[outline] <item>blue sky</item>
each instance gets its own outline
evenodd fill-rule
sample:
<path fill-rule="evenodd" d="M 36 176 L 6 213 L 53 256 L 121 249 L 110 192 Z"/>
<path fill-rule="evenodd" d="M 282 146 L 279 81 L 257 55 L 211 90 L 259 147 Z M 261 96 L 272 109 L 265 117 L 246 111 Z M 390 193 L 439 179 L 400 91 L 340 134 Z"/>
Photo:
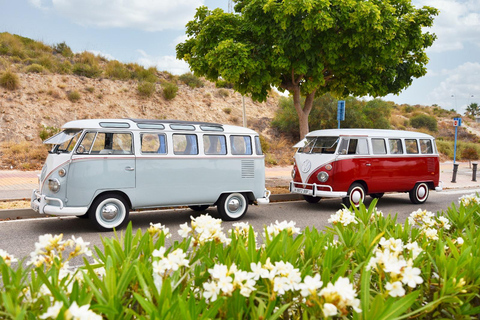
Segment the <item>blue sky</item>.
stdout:
<path fill-rule="evenodd" d="M 50 45 L 65 41 L 75 52 L 88 51 L 125 62 L 136 62 L 145 66 L 156 66 L 158 70 L 165 70 L 175 74 L 181 74 L 189 71 L 187 63 L 175 59 L 175 46 L 185 39 L 185 24 L 192 19 L 198 6 L 205 5 L 211 9 L 218 7 L 228 10 L 228 0 L 0 0 L 0 32 L 9 32 L 38 40 Z M 388 95 L 382 99 L 400 103 L 428 105 L 436 104 L 446 109 L 455 109 L 462 113 L 468 104 L 475 102 L 480 103 L 480 0 L 412 0 L 416 7 L 427 5 L 438 8 L 440 12 L 431 31 L 436 33 L 438 38 L 432 47 L 427 50 L 430 61 L 428 65 L 428 74 L 422 78 L 414 80 L 411 86 L 398 95 Z"/>

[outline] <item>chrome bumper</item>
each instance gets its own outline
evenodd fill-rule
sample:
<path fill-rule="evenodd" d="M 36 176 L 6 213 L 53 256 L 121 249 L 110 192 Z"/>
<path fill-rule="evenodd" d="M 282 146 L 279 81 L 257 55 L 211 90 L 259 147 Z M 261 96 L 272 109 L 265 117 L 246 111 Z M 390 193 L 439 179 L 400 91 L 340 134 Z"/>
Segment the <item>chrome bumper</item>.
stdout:
<path fill-rule="evenodd" d="M 304 195 L 308 195 L 314 197 L 339 197 L 343 198 L 347 196 L 347 192 L 337 191 L 333 191 L 332 187 L 327 185 L 321 185 L 313 184 L 301 183 L 290 181 L 289 185 L 289 189 L 291 193 L 295 193 Z M 318 188 L 327 188 L 331 191 L 318 190 Z M 299 185 L 302 187 L 295 187 L 295 185 Z M 310 187 L 313 189 L 306 189 L 306 187 Z"/>
<path fill-rule="evenodd" d="M 68 216 L 68 215 L 79 216 L 84 214 L 88 211 L 88 207 L 64 207 L 63 201 L 57 198 L 49 197 L 42 194 L 37 190 L 33 190 L 31 198 L 31 208 L 35 211 L 41 214 L 59 215 L 63 215 Z M 56 206 L 50 205 L 46 201 L 52 202 L 56 202 L 60 205 Z"/>
<path fill-rule="evenodd" d="M 269 198 L 272 192 L 266 189 L 265 190 L 262 198 L 260 198 L 256 199 L 256 203 L 259 205 L 262 205 L 269 204 L 270 201 Z"/>
<path fill-rule="evenodd" d="M 441 181 L 439 181 L 439 184 L 436 188 L 435 186 L 435 191 L 439 192 L 443 190 L 443 182 Z"/>

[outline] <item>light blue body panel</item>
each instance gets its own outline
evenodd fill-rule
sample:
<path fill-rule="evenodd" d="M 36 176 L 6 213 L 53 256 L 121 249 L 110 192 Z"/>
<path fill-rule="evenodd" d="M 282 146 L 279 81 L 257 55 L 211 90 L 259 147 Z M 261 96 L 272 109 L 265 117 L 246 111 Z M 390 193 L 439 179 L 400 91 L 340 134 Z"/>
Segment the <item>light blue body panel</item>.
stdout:
<path fill-rule="evenodd" d="M 137 157 L 137 185 L 135 198 L 132 202 L 133 207 L 169 206 L 204 204 L 213 205 L 222 193 L 233 192 L 253 192 L 255 199 L 263 197 L 264 189 L 265 173 L 263 163 L 263 157 L 250 157 L 246 159 L 231 157 L 213 158 L 203 157 L 160 157 Z"/>
<path fill-rule="evenodd" d="M 135 189 L 136 183 L 135 170 L 129 171 L 125 168 L 131 168 L 135 169 L 135 156 L 114 156 L 102 157 L 104 156 L 89 157 L 78 155 L 74 155 L 72 161 L 69 166 L 66 190 L 67 190 L 68 206 L 89 206 L 95 197 L 100 193 L 107 190 L 117 190 L 127 194 L 130 198 L 135 196 Z"/>

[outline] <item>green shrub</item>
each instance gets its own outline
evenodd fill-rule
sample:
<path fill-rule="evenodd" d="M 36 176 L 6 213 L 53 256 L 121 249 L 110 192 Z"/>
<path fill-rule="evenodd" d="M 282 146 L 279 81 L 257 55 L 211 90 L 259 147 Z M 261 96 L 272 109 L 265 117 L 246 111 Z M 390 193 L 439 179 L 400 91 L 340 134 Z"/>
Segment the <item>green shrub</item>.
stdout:
<path fill-rule="evenodd" d="M 81 96 L 79 92 L 75 90 L 71 91 L 70 90 L 67 94 L 67 98 L 72 102 L 78 102 L 76 101 L 80 100 Z"/>
<path fill-rule="evenodd" d="M 466 160 L 472 161 L 473 160 L 478 160 L 479 158 L 479 154 L 476 148 L 472 147 L 467 147 L 463 149 L 461 153 L 461 159 Z"/>
<path fill-rule="evenodd" d="M 163 84 L 163 95 L 166 100 L 171 100 L 175 98 L 177 94 L 179 88 L 178 87 L 175 83 L 169 82 Z"/>
<path fill-rule="evenodd" d="M 38 64 L 34 63 L 35 64 L 30 65 L 26 68 L 26 72 L 29 73 L 42 73 L 46 72 L 45 68 L 42 66 Z"/>
<path fill-rule="evenodd" d="M 216 87 L 219 88 L 233 89 L 233 83 L 228 82 L 224 80 L 220 79 L 221 80 L 217 80 L 215 84 Z"/>
<path fill-rule="evenodd" d="M 155 83 L 150 82 L 146 81 L 142 81 L 144 82 L 140 82 L 137 87 L 137 90 L 140 96 L 145 97 L 150 97 L 155 93 L 156 87 Z"/>
<path fill-rule="evenodd" d="M 18 76 L 18 75 L 13 72 L 9 71 L 5 71 L 7 72 L 2 73 L 0 77 L 0 86 L 5 88 L 9 90 L 15 90 L 19 88 L 20 86 L 20 80 Z"/>
<path fill-rule="evenodd" d="M 217 96 L 222 98 L 226 98 L 230 96 L 230 91 L 227 89 L 221 88 L 217 90 Z"/>
<path fill-rule="evenodd" d="M 225 108 L 223 108 L 223 112 L 227 114 L 231 114 L 232 110 L 231 108 L 227 107 Z"/>
<path fill-rule="evenodd" d="M 158 81 L 158 77 L 156 76 L 157 70 L 153 67 L 146 69 L 142 66 L 139 65 L 135 63 L 131 63 L 126 66 L 129 71 L 130 71 L 132 79 L 136 79 L 141 82 L 150 82 L 155 83 Z"/>
<path fill-rule="evenodd" d="M 61 131 L 61 129 L 56 127 L 42 125 L 42 127 L 39 134 L 40 139 L 43 141 L 48 138 L 53 136 Z"/>
<path fill-rule="evenodd" d="M 58 53 L 65 57 L 70 58 L 68 57 L 73 57 L 73 52 L 69 46 L 64 42 L 60 43 L 59 43 L 53 46 L 54 52 Z"/>
<path fill-rule="evenodd" d="M 82 63 L 75 63 L 73 66 L 72 70 L 73 74 L 79 75 L 80 76 L 84 76 L 90 78 L 95 78 L 99 77 L 102 73 L 102 70 L 98 67 L 99 66 Z"/>
<path fill-rule="evenodd" d="M 437 122 L 436 118 L 434 116 L 430 116 L 425 114 L 420 114 L 415 116 L 410 119 L 410 125 L 415 128 L 419 129 L 420 128 L 425 128 L 433 132 L 437 132 L 438 131 Z"/>
<path fill-rule="evenodd" d="M 116 60 L 114 60 L 108 62 L 106 68 L 105 73 L 109 78 L 121 80 L 126 80 L 130 78 L 130 72 L 124 64 Z"/>
<path fill-rule="evenodd" d="M 183 239 L 169 242 L 172 232 L 159 223 L 151 225 L 147 231 L 133 230 L 132 225 L 114 237 L 101 237 L 101 245 L 92 249 L 80 238 L 64 239 L 62 234 L 44 236 L 32 249 L 30 264 L 0 248 L 0 291 L 0 313 L 4 319 L 66 319 L 71 317 L 71 311 L 82 306 L 82 318 L 124 319 L 430 319 L 475 319 L 480 308 L 478 293 L 480 285 L 480 200 L 475 194 L 461 197 L 459 204 L 436 214 L 419 209 L 411 214 L 403 225 L 397 222 L 397 215 L 385 215 L 376 209 L 377 199 L 367 208 L 343 209 L 330 216 L 330 227 L 320 231 L 312 226 L 300 231 L 293 221 L 276 222 L 257 231 L 247 223 L 234 224 L 228 232 L 224 232 L 220 220 L 207 215 L 193 217 L 179 228 Z M 66 268 L 73 258 L 85 258 L 82 265 Z"/>
<path fill-rule="evenodd" d="M 66 60 L 57 64 L 57 72 L 61 74 L 71 74 L 72 72 L 73 67 L 70 61 Z"/>
<path fill-rule="evenodd" d="M 191 88 L 199 88 L 204 87 L 204 82 L 196 76 L 191 73 L 186 73 L 179 76 L 179 80 L 186 84 L 187 85 Z"/>

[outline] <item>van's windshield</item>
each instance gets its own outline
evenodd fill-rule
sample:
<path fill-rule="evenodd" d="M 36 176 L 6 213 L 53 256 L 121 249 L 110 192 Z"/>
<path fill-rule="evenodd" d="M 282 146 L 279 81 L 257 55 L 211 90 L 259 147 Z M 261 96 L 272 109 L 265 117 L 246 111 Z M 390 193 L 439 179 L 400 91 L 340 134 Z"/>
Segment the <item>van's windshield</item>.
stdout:
<path fill-rule="evenodd" d="M 77 129 L 69 129 L 61 132 L 47 139 L 42 143 L 47 144 L 54 144 L 50 152 L 53 153 L 67 153 L 72 151 L 78 139 L 79 135 L 83 130 Z"/>
<path fill-rule="evenodd" d="M 334 154 L 340 137 L 307 137 L 305 140 L 305 146 L 298 148 L 298 153 L 317 153 L 330 154 Z"/>

